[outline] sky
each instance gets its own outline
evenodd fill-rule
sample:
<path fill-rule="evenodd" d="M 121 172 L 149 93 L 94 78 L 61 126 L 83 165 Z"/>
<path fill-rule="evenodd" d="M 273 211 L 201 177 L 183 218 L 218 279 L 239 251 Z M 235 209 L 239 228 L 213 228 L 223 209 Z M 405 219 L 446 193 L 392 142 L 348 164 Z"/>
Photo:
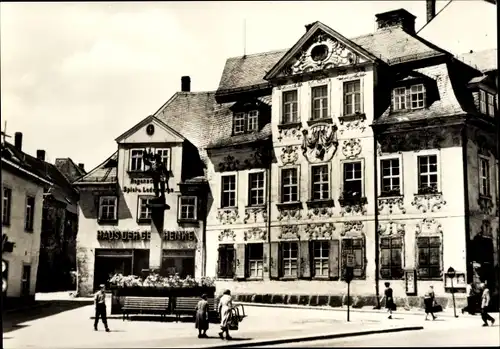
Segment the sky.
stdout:
<path fill-rule="evenodd" d="M 84 163 L 86 171 L 92 169 L 117 150 L 115 138 L 158 109 L 179 89 L 181 76 L 190 75 L 192 91 L 209 91 L 217 88 L 226 58 L 247 54 L 290 48 L 304 33 L 306 24 L 319 20 L 349 38 L 372 32 L 376 29 L 375 14 L 403 7 L 416 16 L 416 30 L 425 24 L 426 1 L 415 1 L 308 1 L 218 2 L 214 1 L 156 2 L 13 2 L 0 4 L 1 101 L 2 131 L 7 120 L 7 134 L 12 136 L 18 131 L 23 133 L 23 150 L 34 156 L 38 148 L 46 151 L 46 160 L 53 163 L 56 158 L 71 157 L 75 163 Z M 467 27 L 455 14 L 446 23 L 435 25 L 432 31 L 441 35 L 436 39 L 444 44 L 457 42 L 450 39 L 459 27 Z M 490 48 L 491 38 L 481 41 L 473 36 L 468 40 L 480 48 Z M 468 51 L 471 44 L 460 42 L 453 49 Z M 476 16 L 470 27 L 485 21 L 485 16 Z M 455 9 L 459 15 L 468 16 L 473 12 L 466 9 Z M 449 1 L 437 1 L 437 11 L 443 8 Z M 477 4 L 478 0 L 467 1 L 461 0 L 461 4 Z M 492 30 L 496 32 L 496 19 Z"/>

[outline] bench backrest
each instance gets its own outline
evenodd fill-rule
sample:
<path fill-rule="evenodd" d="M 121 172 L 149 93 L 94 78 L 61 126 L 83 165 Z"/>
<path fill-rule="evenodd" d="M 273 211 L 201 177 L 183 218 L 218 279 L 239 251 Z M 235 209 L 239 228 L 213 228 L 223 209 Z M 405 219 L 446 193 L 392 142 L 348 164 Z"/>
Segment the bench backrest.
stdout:
<path fill-rule="evenodd" d="M 191 297 L 177 297 L 176 299 L 176 303 L 175 308 L 185 310 L 195 310 L 198 303 L 200 299 L 199 298 Z M 213 298 L 208 298 L 207 301 L 209 305 L 209 311 L 217 311 L 217 307 L 216 309 L 217 304 L 216 300 Z"/>
<path fill-rule="evenodd" d="M 168 307 L 169 301 L 168 297 L 125 297 L 124 304 L 126 306 L 139 306 L 146 305 L 161 306 Z"/>

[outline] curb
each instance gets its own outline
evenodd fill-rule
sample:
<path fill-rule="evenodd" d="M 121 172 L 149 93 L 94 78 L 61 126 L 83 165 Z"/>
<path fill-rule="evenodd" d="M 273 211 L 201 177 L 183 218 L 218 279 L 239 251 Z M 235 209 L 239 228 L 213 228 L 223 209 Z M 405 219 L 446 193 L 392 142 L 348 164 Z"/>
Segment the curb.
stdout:
<path fill-rule="evenodd" d="M 333 334 L 324 334 L 308 336 L 294 337 L 276 339 L 258 340 L 252 341 L 254 342 L 240 343 L 229 342 L 226 344 L 218 345 L 199 346 L 195 348 L 206 349 L 225 348 L 230 347 L 234 348 L 251 347 L 255 347 L 269 345 L 273 345 L 289 343 L 314 341 L 358 336 L 386 333 L 401 332 L 406 331 L 423 330 L 424 326 L 405 326 L 407 327 L 402 327 L 377 330 L 370 330 L 364 331 L 348 332 Z"/>
<path fill-rule="evenodd" d="M 328 311 L 346 311 L 347 307 L 327 307 L 316 306 L 279 304 L 249 303 L 251 302 L 232 302 L 235 304 L 241 304 L 245 306 L 252 307 L 282 308 L 287 309 L 319 310 Z M 353 308 L 351 305 L 350 310 L 351 312 L 381 314 L 383 311 L 382 307 L 380 310 L 372 309 L 367 309 L 365 310 L 357 308 Z M 425 315 L 423 308 L 421 312 L 413 311 L 408 311 L 401 307 L 400 313 L 404 314 L 413 315 Z M 454 318 L 454 314 L 447 314 L 445 311 L 440 313 L 436 313 L 443 317 L 450 317 Z M 460 313 L 462 309 L 457 309 L 457 316 L 459 315 L 466 316 Z"/>

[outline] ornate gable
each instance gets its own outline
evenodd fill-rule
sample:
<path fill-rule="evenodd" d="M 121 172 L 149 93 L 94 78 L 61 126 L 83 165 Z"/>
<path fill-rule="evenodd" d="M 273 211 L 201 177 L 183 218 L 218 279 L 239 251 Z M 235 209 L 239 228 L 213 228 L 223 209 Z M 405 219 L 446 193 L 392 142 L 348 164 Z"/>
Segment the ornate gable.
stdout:
<path fill-rule="evenodd" d="M 159 119 L 153 116 L 149 116 L 140 122 L 120 136 L 116 140 L 119 144 L 126 143 L 180 143 L 184 141 L 184 137 Z"/>
<path fill-rule="evenodd" d="M 270 71 L 265 78 L 269 80 L 276 77 L 282 77 L 296 75 L 305 73 L 342 67 L 355 66 L 359 64 L 376 61 L 376 57 L 361 47 L 357 45 L 322 23 L 316 22 L 300 40 L 295 45 Z"/>

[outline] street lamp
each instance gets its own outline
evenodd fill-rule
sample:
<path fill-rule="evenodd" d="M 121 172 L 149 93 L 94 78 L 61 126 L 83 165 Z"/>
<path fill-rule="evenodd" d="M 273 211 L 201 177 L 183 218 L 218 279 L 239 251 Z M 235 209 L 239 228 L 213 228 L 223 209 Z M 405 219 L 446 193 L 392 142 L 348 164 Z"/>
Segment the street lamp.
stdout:
<path fill-rule="evenodd" d="M 447 274 L 451 281 L 451 290 L 453 303 L 454 315 L 456 317 L 458 317 L 456 313 L 456 309 L 454 293 L 454 288 L 453 281 L 456 275 L 456 272 L 454 268 L 453 267 L 449 267 L 447 271 Z"/>

